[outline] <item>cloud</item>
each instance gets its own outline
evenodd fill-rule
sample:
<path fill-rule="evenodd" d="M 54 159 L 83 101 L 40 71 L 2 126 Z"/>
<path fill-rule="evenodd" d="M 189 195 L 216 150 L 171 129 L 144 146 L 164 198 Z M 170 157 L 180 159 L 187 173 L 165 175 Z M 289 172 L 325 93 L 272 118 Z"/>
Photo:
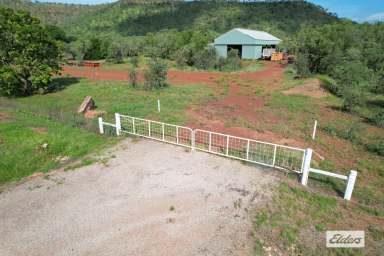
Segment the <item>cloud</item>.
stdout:
<path fill-rule="evenodd" d="M 384 12 L 379 12 L 381 13 L 377 13 L 367 17 L 368 18 L 366 18 L 363 20 L 369 22 L 384 21 Z"/>

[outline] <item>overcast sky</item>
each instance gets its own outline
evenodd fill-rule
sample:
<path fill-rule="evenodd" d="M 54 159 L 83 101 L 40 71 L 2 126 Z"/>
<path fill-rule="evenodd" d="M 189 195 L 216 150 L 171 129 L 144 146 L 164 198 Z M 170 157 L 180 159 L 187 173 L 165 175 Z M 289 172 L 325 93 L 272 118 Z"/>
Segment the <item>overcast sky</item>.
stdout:
<path fill-rule="evenodd" d="M 384 0 L 308 0 L 322 6 L 326 8 L 331 12 L 337 13 L 338 17 L 344 17 L 352 19 L 358 21 L 369 21 L 380 20 L 384 21 Z M 117 0 L 41 0 L 41 2 L 54 2 L 71 3 L 94 4 L 113 2 Z"/>

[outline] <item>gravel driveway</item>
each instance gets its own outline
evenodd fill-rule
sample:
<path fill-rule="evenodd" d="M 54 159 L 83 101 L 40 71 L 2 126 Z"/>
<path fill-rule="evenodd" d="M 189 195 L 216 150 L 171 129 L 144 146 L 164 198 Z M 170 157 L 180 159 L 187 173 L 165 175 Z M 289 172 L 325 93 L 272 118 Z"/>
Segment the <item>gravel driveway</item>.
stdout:
<path fill-rule="evenodd" d="M 71 171 L 56 171 L 47 176 L 29 179 L 17 185 L 11 185 L 0 194 L 0 256 L 15 255 L 125 255 L 221 255 L 250 255 L 253 247 L 251 234 L 252 226 L 251 214 L 261 202 L 269 199 L 269 190 L 277 180 L 272 171 L 245 165 L 239 161 L 227 159 L 201 152 L 189 152 L 184 148 L 152 141 L 127 139 L 105 152 L 103 157 L 109 157 L 108 162 L 103 161 Z"/>

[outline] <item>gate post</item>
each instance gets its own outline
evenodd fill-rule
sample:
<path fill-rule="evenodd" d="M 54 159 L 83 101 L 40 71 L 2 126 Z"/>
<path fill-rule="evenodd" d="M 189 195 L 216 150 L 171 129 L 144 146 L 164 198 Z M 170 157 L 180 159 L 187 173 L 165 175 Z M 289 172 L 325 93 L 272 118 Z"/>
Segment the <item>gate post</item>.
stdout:
<path fill-rule="evenodd" d="M 350 200 L 351 198 L 354 187 L 355 181 L 356 181 L 357 173 L 355 170 L 351 170 L 349 175 L 348 177 L 346 190 L 344 195 L 344 199 L 346 200 Z"/>
<path fill-rule="evenodd" d="M 312 149 L 309 148 L 305 150 L 305 155 L 302 175 L 301 180 L 301 184 L 305 186 L 307 185 L 309 173 L 310 172 L 310 168 L 312 153 L 313 152 Z"/>
<path fill-rule="evenodd" d="M 191 130 L 191 150 L 194 151 L 195 151 L 195 130 Z"/>
<path fill-rule="evenodd" d="M 118 136 L 122 133 L 120 132 L 121 130 L 121 122 L 120 115 L 117 113 L 115 113 L 116 129 L 116 135 L 118 135 Z"/>
<path fill-rule="evenodd" d="M 99 117 L 98 119 L 99 129 L 100 134 L 104 134 L 104 130 L 102 118 L 103 117 Z"/>

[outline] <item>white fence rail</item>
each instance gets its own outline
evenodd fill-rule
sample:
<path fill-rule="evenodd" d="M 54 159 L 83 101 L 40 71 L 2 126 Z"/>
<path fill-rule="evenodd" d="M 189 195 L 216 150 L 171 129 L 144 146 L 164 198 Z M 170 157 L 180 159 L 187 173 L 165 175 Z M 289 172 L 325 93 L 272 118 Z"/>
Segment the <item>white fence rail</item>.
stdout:
<path fill-rule="evenodd" d="M 194 130 L 194 147 L 199 150 L 219 155 L 254 163 L 280 169 L 284 169 L 296 172 L 301 173 L 303 169 L 304 154 L 305 150 L 271 143 L 253 140 L 204 130 L 196 129 L 198 130 Z"/>
<path fill-rule="evenodd" d="M 309 173 L 312 172 L 345 180 L 347 180 L 347 184 L 344 199 L 350 200 L 353 190 L 357 174 L 357 171 L 351 171 L 349 176 L 342 175 L 311 168 L 312 149 L 303 149 L 238 137 L 199 129 L 193 130 L 191 128 L 123 115 L 115 113 L 115 124 L 105 122 L 99 117 L 99 123 L 100 133 L 104 134 L 104 125 L 114 127 L 117 135 L 124 133 L 135 135 L 160 141 L 203 151 L 218 155 L 262 165 L 274 168 L 288 170 L 301 174 L 301 182 L 305 187 L 308 182 Z"/>

